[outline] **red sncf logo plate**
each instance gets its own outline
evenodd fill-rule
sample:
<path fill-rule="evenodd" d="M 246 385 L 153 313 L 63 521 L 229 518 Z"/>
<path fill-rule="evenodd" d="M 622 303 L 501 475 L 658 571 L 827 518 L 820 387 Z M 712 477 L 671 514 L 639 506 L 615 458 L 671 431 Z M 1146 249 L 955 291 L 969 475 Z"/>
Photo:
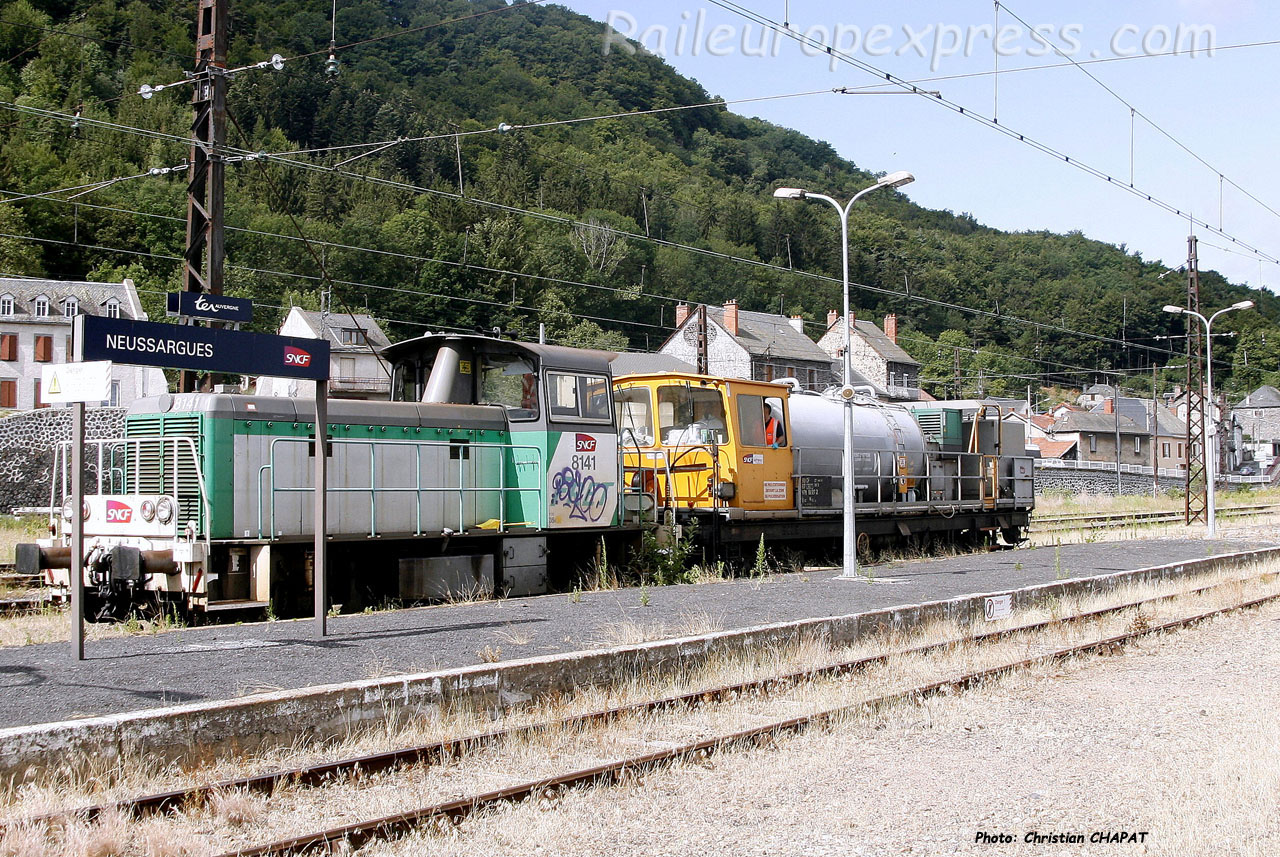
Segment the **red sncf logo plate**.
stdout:
<path fill-rule="evenodd" d="M 293 366 L 306 367 L 310 366 L 312 359 L 311 354 L 299 348 L 291 346 L 285 346 L 284 351 L 284 361 L 287 366 Z"/>
<path fill-rule="evenodd" d="M 107 523 L 114 523 L 125 524 L 130 523 L 132 515 L 132 510 L 130 506 L 125 503 L 114 500 L 108 500 L 106 506 L 106 519 Z"/>
<path fill-rule="evenodd" d="M 578 433 L 575 439 L 575 452 L 582 453 L 586 453 L 595 452 L 597 447 L 597 441 L 592 435 Z"/>

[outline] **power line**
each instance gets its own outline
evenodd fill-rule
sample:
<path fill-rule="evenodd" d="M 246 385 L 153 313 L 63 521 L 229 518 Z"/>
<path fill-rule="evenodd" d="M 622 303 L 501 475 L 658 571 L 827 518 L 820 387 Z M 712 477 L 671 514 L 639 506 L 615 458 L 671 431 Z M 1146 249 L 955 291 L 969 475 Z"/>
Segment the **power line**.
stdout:
<path fill-rule="evenodd" d="M 887 84 L 891 84 L 931 100 L 965 117 L 1115 186 L 1153 205 L 1223 237 L 1237 245 L 1251 251 L 1264 260 L 1280 265 L 1280 259 L 1236 238 L 1224 230 L 1194 216 L 1132 184 L 1116 179 L 1104 171 L 1038 140 L 943 96 L 926 93 L 910 81 L 892 74 L 846 53 L 835 46 L 823 43 L 731 0 L 709 0 L 712 4 L 808 46 L 884 80 Z"/>
<path fill-rule="evenodd" d="M 233 153 L 223 159 L 228 163 L 242 163 L 265 159 L 288 165 L 297 169 L 330 174 L 410 193 L 429 195 L 510 214 L 526 216 L 575 228 L 595 229 L 622 237 L 793 276 L 798 276 L 834 285 L 843 283 L 834 277 L 787 268 L 758 260 L 623 230 L 604 224 L 593 224 L 543 211 L 535 211 L 479 198 L 329 166 L 314 164 L 268 153 L 253 152 L 228 146 L 224 150 Z M 1132 344 L 1123 340 L 1027 319 L 862 283 L 850 283 L 859 289 L 982 317 L 1064 333 L 1106 343 L 1127 346 Z M 93 120 L 99 124 L 118 130 L 187 145 L 189 140 L 173 135 Z M 65 120 L 72 118 L 62 113 L 0 102 L 0 107 Z M 1158 350 L 1147 346 L 1133 346 L 1147 350 Z"/>
<path fill-rule="evenodd" d="M 1185 144 L 1122 96 L 1113 88 L 1104 82 L 1087 68 L 1059 49 L 1057 45 L 1045 38 L 1044 42 L 1069 63 L 1087 76 L 1118 101 L 1146 123 L 1216 175 L 1221 180 L 1226 182 L 1272 214 L 1280 218 L 1280 212 L 1244 188 Z M 997 7 L 1002 8 L 1011 16 L 1030 31 L 1034 30 L 1024 19 L 1010 9 L 1006 3 L 995 0 Z"/>

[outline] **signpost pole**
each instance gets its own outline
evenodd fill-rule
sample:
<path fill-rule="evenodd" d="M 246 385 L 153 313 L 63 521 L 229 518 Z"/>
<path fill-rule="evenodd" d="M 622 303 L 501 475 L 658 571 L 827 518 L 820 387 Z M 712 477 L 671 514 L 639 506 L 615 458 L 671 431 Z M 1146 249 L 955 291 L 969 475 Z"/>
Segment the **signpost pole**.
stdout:
<path fill-rule="evenodd" d="M 324 638 L 327 634 L 327 564 L 326 559 L 327 501 L 327 408 L 328 380 L 317 380 L 315 399 L 316 410 L 315 429 L 314 524 L 315 535 L 313 569 L 314 606 L 316 627 L 319 637 Z"/>
<path fill-rule="evenodd" d="M 80 661 L 84 660 L 84 520 L 83 514 L 84 498 L 83 469 L 85 425 L 85 402 L 80 401 L 73 403 L 73 416 L 71 454 L 71 466 L 73 474 L 72 509 L 71 580 L 70 592 L 71 640 L 76 659 Z"/>

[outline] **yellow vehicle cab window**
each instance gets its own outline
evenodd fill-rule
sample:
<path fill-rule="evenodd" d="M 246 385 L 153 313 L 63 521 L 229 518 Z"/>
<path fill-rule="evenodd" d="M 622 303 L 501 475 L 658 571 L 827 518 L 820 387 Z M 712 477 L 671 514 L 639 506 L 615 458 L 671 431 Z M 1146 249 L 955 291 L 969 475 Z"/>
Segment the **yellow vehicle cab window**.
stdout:
<path fill-rule="evenodd" d="M 615 402 L 621 447 L 651 447 L 654 441 L 650 390 L 646 387 L 634 387 L 618 391 Z"/>
<path fill-rule="evenodd" d="M 738 435 L 739 443 L 745 446 L 772 447 L 778 448 L 786 446 L 787 441 L 781 399 L 774 397 L 766 398 L 758 395 L 738 394 L 736 400 L 738 415 Z"/>
<path fill-rule="evenodd" d="M 722 395 L 715 389 L 701 389 L 688 386 L 664 386 L 658 389 L 658 404 L 660 435 L 664 445 L 673 446 L 714 443 L 722 444 L 727 442 L 728 438 Z"/>

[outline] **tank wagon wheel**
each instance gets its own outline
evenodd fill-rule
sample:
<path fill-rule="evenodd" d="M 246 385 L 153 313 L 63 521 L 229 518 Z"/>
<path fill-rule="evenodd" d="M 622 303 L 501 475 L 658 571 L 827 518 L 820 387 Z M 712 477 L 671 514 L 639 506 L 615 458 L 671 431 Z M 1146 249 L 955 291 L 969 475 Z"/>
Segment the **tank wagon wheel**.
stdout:
<path fill-rule="evenodd" d="M 869 534 L 865 532 L 858 532 L 856 536 L 856 552 L 859 559 L 865 559 L 869 558 L 871 551 L 871 540 Z"/>
<path fill-rule="evenodd" d="M 1010 527 L 1002 528 L 1000 532 L 1002 539 L 1010 546 L 1016 546 L 1026 540 L 1026 536 L 1021 527 L 1014 526 Z"/>

